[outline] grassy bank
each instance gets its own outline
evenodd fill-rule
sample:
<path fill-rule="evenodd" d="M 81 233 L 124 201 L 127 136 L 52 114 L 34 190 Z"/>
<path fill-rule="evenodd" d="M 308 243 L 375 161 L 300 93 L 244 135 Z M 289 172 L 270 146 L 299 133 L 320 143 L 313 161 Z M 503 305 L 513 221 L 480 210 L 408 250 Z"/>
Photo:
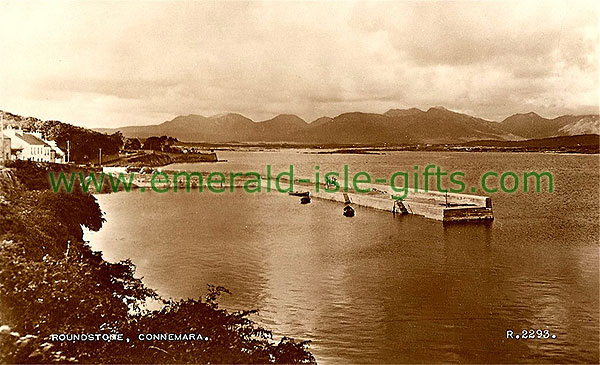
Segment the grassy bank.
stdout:
<path fill-rule="evenodd" d="M 163 299 L 134 276 L 135 266 L 129 261 L 110 263 L 103 260 L 101 253 L 93 251 L 83 239 L 82 226 L 98 231 L 103 223 L 102 213 L 93 195 L 78 193 L 52 193 L 41 177 L 48 175 L 37 165 L 28 165 L 0 171 L 0 363 L 53 362 L 140 363 L 291 363 L 315 361 L 307 349 L 307 343 L 285 338 L 276 343 L 272 339 L 271 332 L 259 326 L 248 318 L 251 311 L 231 313 L 219 308 L 217 301 L 220 294 L 228 291 L 220 287 L 209 286 L 207 295 L 203 298 L 176 301 Z M 84 333 L 122 334 L 131 341 L 50 341 L 51 334 L 80 334 Z M 180 341 L 138 341 L 138 335 L 142 333 L 196 333 L 209 338 L 205 341 L 192 340 Z M 145 304 L 154 300 L 162 302 L 162 309 L 151 311 L 146 309 Z"/>

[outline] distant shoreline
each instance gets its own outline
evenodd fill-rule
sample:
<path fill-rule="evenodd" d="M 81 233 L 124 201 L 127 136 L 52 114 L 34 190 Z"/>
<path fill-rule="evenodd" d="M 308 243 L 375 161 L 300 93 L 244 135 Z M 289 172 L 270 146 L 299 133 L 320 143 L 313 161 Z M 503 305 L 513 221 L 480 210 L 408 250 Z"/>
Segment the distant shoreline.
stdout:
<path fill-rule="evenodd" d="M 142 167 L 146 166 L 151 167 L 161 167 L 176 163 L 186 163 L 209 162 L 219 162 L 217 155 L 213 152 L 207 153 L 191 153 L 187 154 L 179 153 L 170 153 L 154 151 L 147 153 L 142 150 L 142 153 L 129 157 L 121 156 L 118 159 L 110 161 L 102 165 L 105 166 L 123 166 Z"/>
<path fill-rule="evenodd" d="M 325 154 L 380 154 L 393 151 L 444 152 L 525 152 L 548 153 L 567 153 L 600 154 L 600 136 L 596 134 L 584 134 L 584 135 L 552 137 L 548 138 L 517 141 L 485 140 L 457 143 L 423 143 L 382 145 L 378 144 L 306 144 L 283 142 L 259 142 L 255 143 L 233 142 L 212 143 L 202 142 L 176 142 L 181 146 L 192 146 L 213 151 L 242 150 L 246 149 L 251 150 L 292 149 L 306 149 L 317 150 L 306 153 Z"/>
<path fill-rule="evenodd" d="M 600 153 L 597 148 L 595 150 L 581 149 L 556 150 L 546 149 L 538 149 L 492 148 L 464 148 L 452 146 L 449 148 L 403 148 L 379 149 L 370 149 L 366 150 L 362 149 L 350 150 L 352 149 L 346 149 L 330 151 L 306 152 L 306 154 L 354 154 L 377 155 L 383 155 L 387 152 L 400 152 L 404 151 L 409 152 L 472 152 L 486 153 L 490 152 L 517 153 L 537 153 L 560 154 L 578 154 L 591 155 Z"/>

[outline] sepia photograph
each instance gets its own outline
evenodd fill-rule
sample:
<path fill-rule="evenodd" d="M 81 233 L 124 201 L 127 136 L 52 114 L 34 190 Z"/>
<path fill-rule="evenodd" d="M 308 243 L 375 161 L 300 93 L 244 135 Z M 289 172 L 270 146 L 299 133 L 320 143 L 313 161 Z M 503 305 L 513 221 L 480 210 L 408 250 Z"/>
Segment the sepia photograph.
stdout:
<path fill-rule="evenodd" d="M 592 0 L 395 0 L 387 1 L 245 0 L 0 0 L 0 363 L 207 364 L 599 364 L 600 348 L 600 3 Z"/>

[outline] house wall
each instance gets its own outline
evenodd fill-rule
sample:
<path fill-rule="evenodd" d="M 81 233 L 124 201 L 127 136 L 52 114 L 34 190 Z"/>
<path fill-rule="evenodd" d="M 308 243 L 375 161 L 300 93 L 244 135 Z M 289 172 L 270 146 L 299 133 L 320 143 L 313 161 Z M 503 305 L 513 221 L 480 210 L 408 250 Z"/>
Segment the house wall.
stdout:
<path fill-rule="evenodd" d="M 55 155 L 55 151 L 52 151 L 51 147 L 40 145 L 27 145 L 22 151 L 21 159 L 42 162 L 54 162 Z"/>

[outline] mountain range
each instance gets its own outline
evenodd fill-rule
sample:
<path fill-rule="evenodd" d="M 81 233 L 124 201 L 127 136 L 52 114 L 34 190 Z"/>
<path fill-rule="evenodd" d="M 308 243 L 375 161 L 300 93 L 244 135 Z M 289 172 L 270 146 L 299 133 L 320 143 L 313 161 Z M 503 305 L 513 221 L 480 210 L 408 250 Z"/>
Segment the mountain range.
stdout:
<path fill-rule="evenodd" d="M 544 118 L 535 113 L 515 114 L 500 122 L 492 121 L 452 111 L 442 107 L 432 107 L 426 111 L 415 108 L 407 109 L 392 109 L 382 114 L 357 112 L 343 113 L 333 118 L 322 117 L 308 123 L 296 115 L 282 114 L 268 120 L 256 122 L 242 115 L 234 113 L 221 114 L 209 117 L 198 115 L 179 116 L 171 120 L 155 125 L 121 127 L 112 129 L 99 128 L 95 130 L 106 133 L 113 133 L 119 131 L 126 137 L 144 138 L 164 135 L 176 138 L 181 141 L 217 143 L 234 142 L 281 142 L 327 144 L 385 144 L 428 143 L 461 143 L 478 140 L 494 140 L 515 141 L 528 139 L 587 134 L 599 134 L 600 129 L 599 115 L 566 115 L 551 119 Z"/>

